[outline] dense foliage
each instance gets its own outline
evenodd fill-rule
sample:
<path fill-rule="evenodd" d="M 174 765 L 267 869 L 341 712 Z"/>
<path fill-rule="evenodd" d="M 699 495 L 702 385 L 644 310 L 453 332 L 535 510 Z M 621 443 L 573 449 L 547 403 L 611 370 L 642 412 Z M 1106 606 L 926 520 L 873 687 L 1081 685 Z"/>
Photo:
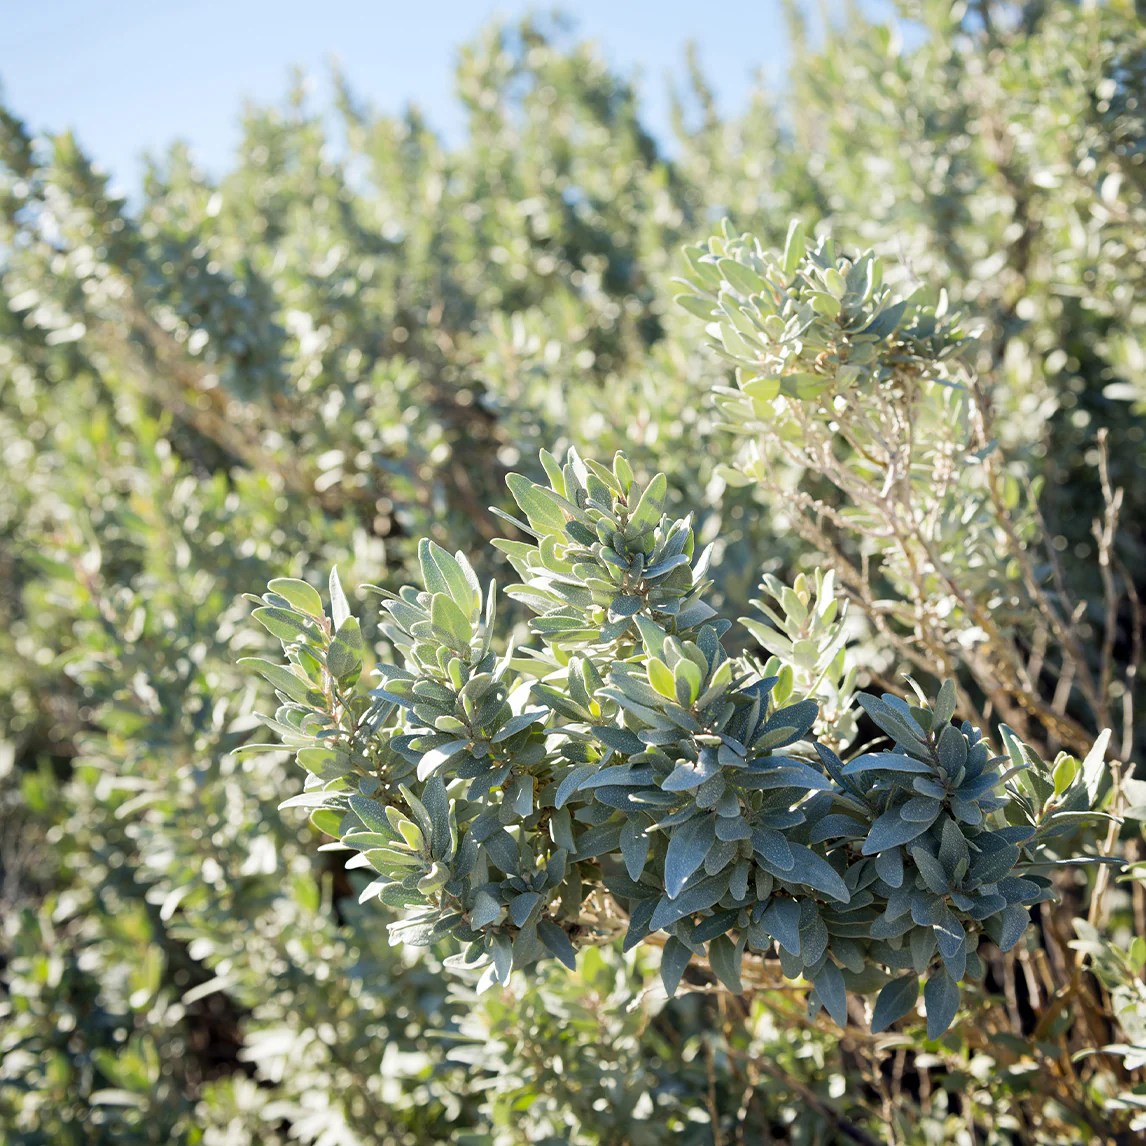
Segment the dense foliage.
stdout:
<path fill-rule="evenodd" d="M 178 147 L 153 163 L 135 200 L 118 200 L 72 138 L 33 139 L 13 113 L 0 112 L 0 711 L 0 897 L 0 1142 L 372 1142 L 1133 1141 L 1146 1110 L 1146 887 L 1141 848 L 1146 783 L 1135 778 L 1146 484 L 1146 376 L 1138 333 L 1146 317 L 1146 39 L 1131 5 L 904 3 L 910 42 L 855 12 L 813 46 L 794 17 L 792 73 L 740 116 L 722 119 L 695 68 L 670 146 L 649 136 L 634 91 L 591 48 L 540 22 L 491 29 L 459 57 L 466 137 L 448 148 L 416 112 L 377 114 L 340 81 L 335 108 L 251 108 L 234 169 L 215 180 Z M 273 726 L 308 774 L 257 734 L 269 694 L 247 657 L 281 695 Z"/>

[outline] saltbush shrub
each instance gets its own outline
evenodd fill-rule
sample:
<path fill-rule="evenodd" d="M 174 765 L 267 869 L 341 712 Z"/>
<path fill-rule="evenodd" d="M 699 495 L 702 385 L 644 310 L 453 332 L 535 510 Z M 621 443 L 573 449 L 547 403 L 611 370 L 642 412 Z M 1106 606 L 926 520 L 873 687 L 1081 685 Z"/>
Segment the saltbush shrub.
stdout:
<path fill-rule="evenodd" d="M 861 1141 L 1129 1141 L 1142 1131 L 1144 908 L 1140 720 L 1143 409 L 1143 30 L 1131 3 L 897 5 L 902 31 L 857 11 L 815 36 L 793 15 L 790 72 L 737 115 L 721 114 L 695 61 L 674 95 L 672 146 L 652 137 L 633 87 L 551 22 L 489 27 L 459 54 L 464 132 L 446 145 L 416 109 L 382 115 L 338 77 L 329 109 L 293 91 L 279 106 L 248 108 L 230 169 L 208 175 L 182 146 L 150 161 L 143 184 L 124 200 L 70 135 L 38 136 L 0 109 L 0 902 L 0 1141 L 265 1143 Z M 279 665 L 289 743 L 315 769 L 301 787 L 315 817 L 279 805 L 301 789 L 295 766 L 257 730 L 268 692 L 241 657 Z M 358 679 L 337 689 L 370 723 L 357 728 L 316 683 L 306 643 Z M 499 677 L 477 726 L 450 665 L 477 678 L 485 636 Z M 596 529 L 650 489 L 651 532 L 616 543 Z M 726 672 L 719 747 L 681 721 Z M 430 813 L 440 784 L 458 830 L 438 855 L 404 788 Z M 273 581 L 274 608 L 303 625 L 266 635 L 242 595 Z M 345 585 L 378 582 L 386 608 L 318 596 L 335 564 Z M 441 578 L 470 561 L 483 599 L 499 583 L 495 619 Z M 343 837 L 372 833 L 349 799 L 394 810 L 347 868 Z M 792 765 L 788 823 L 775 821 L 785 789 L 747 788 L 749 758 L 774 777 Z M 408 943 L 439 924 L 434 896 L 468 919 L 426 948 Z M 750 837 L 719 839 L 731 791 Z M 720 898 L 666 921 L 702 879 Z M 647 543 L 685 559 L 650 582 Z M 968 938 L 958 1005 L 944 975 L 962 970 L 953 919 Z M 964 777 L 931 753 L 969 752 Z M 550 888 L 547 862 L 564 849 L 566 876 Z M 495 778 L 508 744 L 518 771 Z"/>

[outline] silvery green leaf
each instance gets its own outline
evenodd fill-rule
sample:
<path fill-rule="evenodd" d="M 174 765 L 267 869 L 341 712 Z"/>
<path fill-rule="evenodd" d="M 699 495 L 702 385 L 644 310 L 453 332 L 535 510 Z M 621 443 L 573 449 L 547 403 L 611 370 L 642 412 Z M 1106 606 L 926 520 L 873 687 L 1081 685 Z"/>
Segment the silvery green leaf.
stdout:
<path fill-rule="evenodd" d="M 998 892 L 1006 899 L 1009 904 L 1020 903 L 1026 904 L 1038 902 L 1048 891 L 1033 880 L 1019 877 L 1008 877 L 998 881 Z"/>
<path fill-rule="evenodd" d="M 709 749 L 701 750 L 698 761 L 684 760 L 677 764 L 676 769 L 660 784 L 664 791 L 687 791 L 698 787 L 720 773 L 720 766 L 717 760 L 716 753 Z"/>
<path fill-rule="evenodd" d="M 619 836 L 621 825 L 617 823 L 606 823 L 589 829 L 578 837 L 578 849 L 572 860 L 579 861 L 595 857 L 613 851 L 619 847 Z"/>
<path fill-rule="evenodd" d="M 830 839 L 851 838 L 861 838 L 866 834 L 867 825 L 854 817 L 838 813 L 833 813 L 813 821 L 809 841 L 815 843 Z"/>
<path fill-rule="evenodd" d="M 754 761 L 736 781 L 739 786 L 761 790 L 770 790 L 789 787 L 803 789 L 807 791 L 832 791 L 832 784 L 828 779 L 814 769 L 793 759 L 764 757 Z"/>
<path fill-rule="evenodd" d="M 1022 937 L 1030 922 L 1030 916 L 1026 908 L 1019 905 L 1010 905 L 1001 914 L 1001 931 L 998 944 L 1001 951 L 1006 952 L 1012 949 Z"/>
<path fill-rule="evenodd" d="M 422 793 L 422 801 L 430 817 L 432 827 L 431 832 L 431 852 L 436 858 L 440 858 L 448 853 L 452 846 L 448 798 L 444 784 L 440 777 L 436 776 L 427 781 Z"/>
<path fill-rule="evenodd" d="M 913 968 L 917 974 L 924 974 L 937 946 L 934 930 L 926 927 L 914 927 L 910 933 L 910 946 L 913 964 Z"/>
<path fill-rule="evenodd" d="M 762 826 L 753 830 L 751 834 L 754 849 L 768 860 L 772 868 L 783 873 L 790 872 L 795 866 L 795 858 L 787 840 L 782 833 L 774 829 Z"/>
<path fill-rule="evenodd" d="M 953 912 L 945 907 L 938 912 L 933 928 L 941 955 L 946 959 L 954 958 L 966 941 L 966 934 L 963 926 Z"/>
<path fill-rule="evenodd" d="M 891 980 L 882 990 L 876 1000 L 871 1026 L 872 1033 L 878 1033 L 886 1029 L 911 1011 L 915 1004 L 919 994 L 919 981 L 915 973 Z"/>
<path fill-rule="evenodd" d="M 659 901 L 651 919 L 651 930 L 661 930 L 667 928 L 686 916 L 710 908 L 721 899 L 728 889 L 728 878 L 723 875 L 706 878 L 685 889 L 675 900 L 665 897 Z"/>
<path fill-rule="evenodd" d="M 339 630 L 350 615 L 350 608 L 338 576 L 337 567 L 333 566 L 329 576 L 328 585 L 331 602 L 331 617 L 335 631 Z"/>
<path fill-rule="evenodd" d="M 944 968 L 936 968 L 929 977 L 924 987 L 924 999 L 927 1015 L 927 1035 L 929 1039 L 937 1039 L 949 1028 L 955 1017 L 960 1001 L 960 988 Z"/>
<path fill-rule="evenodd" d="M 717 818 L 715 827 L 717 839 L 731 841 L 751 839 L 752 830 L 749 824 L 739 815 L 735 818 L 723 816 L 720 805 L 717 805 Z"/>
<path fill-rule="evenodd" d="M 256 657 L 248 657 L 239 659 L 238 664 L 251 666 L 277 690 L 289 699 L 298 703 L 305 703 L 312 687 L 308 682 L 294 673 L 287 666 Z"/>
<path fill-rule="evenodd" d="M 892 808 L 878 817 L 871 828 L 861 850 L 863 855 L 871 855 L 907 843 L 927 830 L 928 825 L 903 819 L 898 808 Z"/>
<path fill-rule="evenodd" d="M 518 894 L 508 904 L 510 918 L 517 927 L 524 927 L 533 910 L 542 901 L 540 893 L 530 891 Z"/>
<path fill-rule="evenodd" d="M 327 791 L 320 789 L 315 789 L 302 792 L 286 799 L 278 804 L 278 809 L 283 810 L 294 807 L 313 808 L 336 808 L 340 806 L 340 797 L 343 793 Z"/>
<path fill-rule="evenodd" d="M 977 884 L 985 884 L 996 883 L 1010 874 L 1019 858 L 1019 848 L 992 833 L 983 833 L 975 838 L 975 843 L 981 853 L 973 858 L 970 867 L 970 879 Z"/>
<path fill-rule="evenodd" d="M 251 615 L 271 633 L 285 643 L 293 642 L 304 636 L 317 633 L 316 627 L 307 617 L 287 608 L 264 606 L 253 610 Z"/>
<path fill-rule="evenodd" d="M 398 839 L 386 815 L 386 810 L 385 806 L 371 799 L 358 795 L 352 795 L 347 798 L 349 806 L 368 829 L 385 835 L 392 839 Z"/>
<path fill-rule="evenodd" d="M 830 940 L 829 933 L 822 917 L 811 900 L 805 900 L 801 905 L 801 923 L 800 927 L 801 949 L 801 959 L 806 967 L 812 967 L 820 960 L 827 948 Z"/>
<path fill-rule="evenodd" d="M 635 754 L 643 752 L 646 746 L 635 733 L 627 729 L 606 725 L 595 725 L 592 730 L 594 735 L 603 743 L 609 747 L 624 754 Z"/>
<path fill-rule="evenodd" d="M 790 842 L 789 846 L 795 859 L 796 865 L 791 878 L 795 881 L 819 891 L 845 904 L 850 901 L 850 893 L 844 881 L 832 865 L 824 858 L 802 845 Z"/>
<path fill-rule="evenodd" d="M 425 753 L 421 758 L 417 767 L 417 776 L 420 781 L 425 780 L 451 759 L 467 748 L 470 742 L 466 739 L 458 738 L 450 741 Z"/>
<path fill-rule="evenodd" d="M 593 774 L 581 782 L 578 790 L 582 791 L 614 786 L 642 786 L 652 783 L 653 773 L 649 766 L 625 764 L 621 765 L 612 765 L 595 770 Z"/>
<path fill-rule="evenodd" d="M 740 975 L 743 950 L 743 946 L 732 941 L 726 936 L 720 936 L 709 944 L 708 954 L 710 966 L 717 977 L 729 991 L 735 994 L 744 993 Z"/>
<path fill-rule="evenodd" d="M 712 816 L 702 815 L 689 820 L 674 831 L 669 841 L 665 861 L 665 886 L 667 895 L 674 900 L 679 895 L 688 879 L 701 865 L 715 841 L 715 827 Z"/>
<path fill-rule="evenodd" d="M 893 888 L 899 888 L 903 884 L 904 872 L 902 854 L 898 848 L 892 848 L 877 854 L 874 861 L 877 874 L 887 884 Z"/>
<path fill-rule="evenodd" d="M 491 953 L 497 981 L 503 985 L 508 984 L 513 964 L 513 954 L 511 941 L 504 934 L 494 934 Z"/>
<path fill-rule="evenodd" d="M 491 743 L 499 743 L 535 724 L 543 720 L 549 713 L 544 709 L 534 709 L 522 713 L 513 717 L 505 723 L 491 739 Z"/>
<path fill-rule="evenodd" d="M 954 680 L 948 679 L 943 682 L 932 709 L 933 717 L 933 728 L 939 728 L 947 726 L 953 718 L 957 701 L 957 692 Z"/>
<path fill-rule="evenodd" d="M 554 801 L 555 809 L 561 809 L 579 788 L 581 784 L 600 770 L 596 765 L 581 765 L 572 769 L 562 780 L 558 786 Z"/>
<path fill-rule="evenodd" d="M 560 927 L 549 919 L 542 919 L 537 926 L 537 936 L 546 947 L 572 971 L 576 971 L 576 953 L 564 927 Z"/>
<path fill-rule="evenodd" d="M 937 819 L 942 808 L 941 802 L 926 796 L 919 796 L 908 799 L 900 808 L 900 815 L 904 820 L 923 824 L 928 827 Z"/>
<path fill-rule="evenodd" d="M 942 864 L 924 846 L 917 846 L 910 849 L 911 856 L 927 888 L 935 894 L 943 895 L 950 891 L 950 880 Z"/>
<path fill-rule="evenodd" d="M 506 483 L 514 499 L 535 530 L 542 535 L 563 534 L 567 519 L 565 513 L 543 487 L 537 485 L 522 475 L 511 473 L 506 477 Z"/>
<path fill-rule="evenodd" d="M 800 905 L 793 900 L 772 900 L 761 918 L 763 925 L 768 929 L 768 933 L 780 946 L 795 956 L 800 956 Z"/>
<path fill-rule="evenodd" d="M 847 1009 L 846 990 L 843 975 L 839 968 L 829 959 L 818 972 L 813 981 L 816 993 L 831 1017 L 842 1028 L 847 1025 Z"/>
<path fill-rule="evenodd" d="M 944 785 L 929 777 L 920 776 L 913 780 L 912 786 L 915 791 L 924 796 L 941 800 L 947 797 L 947 790 Z"/>
<path fill-rule="evenodd" d="M 667 492 L 667 479 L 664 474 L 657 473 L 644 490 L 635 508 L 629 518 L 628 527 L 628 534 L 635 538 L 655 527 L 660 521 Z"/>
<path fill-rule="evenodd" d="M 921 730 L 907 723 L 902 714 L 895 711 L 884 701 L 862 692 L 856 694 L 856 700 L 877 726 L 902 745 L 915 751 L 926 753 L 927 749 Z"/>
<path fill-rule="evenodd" d="M 517 845 L 512 836 L 502 828 L 499 828 L 482 841 L 482 846 L 490 860 L 502 871 L 509 875 L 517 871 L 518 859 Z"/>
<path fill-rule="evenodd" d="M 288 601 L 292 606 L 313 617 L 320 618 L 324 615 L 321 597 L 317 591 L 307 582 L 292 578 L 276 578 L 268 581 L 268 589 Z"/>
<path fill-rule="evenodd" d="M 940 762 L 949 775 L 953 775 L 967 764 L 967 741 L 961 732 L 953 725 L 947 724 L 938 738 L 937 753 Z"/>
<path fill-rule="evenodd" d="M 496 898 L 484 889 L 479 889 L 475 896 L 474 905 L 469 914 L 470 926 L 475 930 L 480 930 L 492 923 L 500 917 L 502 910 L 502 906 Z"/>
<path fill-rule="evenodd" d="M 660 972 L 666 993 L 670 998 L 674 996 L 684 973 L 692 957 L 691 950 L 674 937 L 669 937 L 662 951 Z"/>
<path fill-rule="evenodd" d="M 931 772 L 931 767 L 923 762 L 905 754 L 891 752 L 863 753 L 843 767 L 843 775 L 850 776 L 872 771 L 885 771 L 901 773 L 917 773 L 926 774 Z"/>
<path fill-rule="evenodd" d="M 1103 776 L 1105 772 L 1104 758 L 1111 735 L 1111 729 L 1104 729 L 1099 735 L 1083 761 L 1081 771 L 1089 803 L 1093 805 L 1097 799 Z"/>
<path fill-rule="evenodd" d="M 960 883 L 970 864 L 970 851 L 965 837 L 954 820 L 946 819 L 942 828 L 939 858 L 949 878 Z"/>
<path fill-rule="evenodd" d="M 619 843 L 626 869 L 631 879 L 638 881 L 646 863 L 650 842 L 649 838 L 638 821 L 630 819 L 621 827 Z"/>

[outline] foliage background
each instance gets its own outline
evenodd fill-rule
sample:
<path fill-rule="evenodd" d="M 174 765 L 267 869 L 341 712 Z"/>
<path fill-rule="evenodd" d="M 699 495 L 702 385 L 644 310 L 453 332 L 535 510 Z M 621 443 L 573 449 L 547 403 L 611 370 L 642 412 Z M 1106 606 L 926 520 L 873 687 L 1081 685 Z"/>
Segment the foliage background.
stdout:
<path fill-rule="evenodd" d="M 471 553 L 483 577 L 499 572 L 487 540 L 502 531 L 486 507 L 508 506 L 502 476 L 570 443 L 598 458 L 623 447 L 638 472 L 666 471 L 680 512 L 695 507 L 700 539 L 717 541 L 718 600 L 726 615 L 743 613 L 763 572 L 787 576 L 816 562 L 763 489 L 725 483 L 731 448 L 709 394 L 728 372 L 705 348 L 700 322 L 673 304 L 681 244 L 704 239 L 722 216 L 780 246 L 790 217 L 830 221 L 838 242 L 878 248 L 986 324 L 978 368 L 991 382 L 1007 449 L 1042 482 L 1041 510 L 1072 581 L 1094 605 L 1077 623 L 1096 642 L 1102 597 L 1090 524 L 1100 509 L 1095 432 L 1107 430 L 1112 481 L 1126 490 L 1119 559 L 1141 572 L 1146 541 L 1146 363 L 1138 334 L 1146 317 L 1146 41 L 1131 5 L 903 3 L 915 48 L 853 10 L 815 47 L 793 15 L 794 60 L 781 97 L 760 92 L 744 116 L 722 119 L 697 68 L 679 98 L 672 144 L 651 137 L 631 88 L 594 51 L 541 20 L 491 28 L 461 53 L 457 77 L 468 130 L 449 148 L 415 115 L 383 116 L 340 81 L 334 108 L 311 108 L 300 91 L 245 114 L 242 161 L 213 181 L 178 147 L 152 166 L 138 202 L 116 200 L 72 137 L 31 139 L 14 113 L 0 112 L 0 427 L 6 478 L 0 491 L 0 890 L 4 918 L 0 978 L 0 1135 L 13 1142 L 611 1142 L 796 1140 L 1038 1141 L 1130 1140 L 1134 1057 L 1070 1060 L 1056 1018 L 1030 1013 L 1021 963 L 1010 968 L 1014 1026 L 984 1043 L 969 1012 L 941 1047 L 904 1033 L 874 1037 L 802 1021 L 802 1002 L 788 991 L 662 999 L 646 989 L 655 953 L 586 952 L 575 976 L 557 968 L 476 1000 L 436 962 L 388 946 L 384 912 L 367 905 L 300 816 L 275 811 L 299 781 L 284 753 L 229 754 L 255 737 L 258 686 L 234 659 L 269 651 L 240 596 L 277 576 L 317 576 L 337 562 L 345 584 L 407 582 L 420 535 Z M 1141 901 L 1120 887 L 1092 942 L 1094 967 L 1129 952 L 1102 980 L 1124 1018 L 1094 1040 L 1143 1045 Z M 1074 1072 L 1080 1108 L 1044 1103 L 1035 1075 Z M 894 679 L 894 657 L 870 643 L 870 669 Z M 1083 880 L 1067 888 L 1067 915 L 1086 912 Z"/>

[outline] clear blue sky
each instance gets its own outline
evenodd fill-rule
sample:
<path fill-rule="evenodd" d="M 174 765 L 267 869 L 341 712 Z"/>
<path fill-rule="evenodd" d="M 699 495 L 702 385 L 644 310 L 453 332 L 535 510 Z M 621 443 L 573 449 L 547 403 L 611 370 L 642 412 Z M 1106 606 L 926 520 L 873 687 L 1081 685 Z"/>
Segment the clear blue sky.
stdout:
<path fill-rule="evenodd" d="M 290 67 L 300 65 L 324 91 L 329 59 L 336 56 L 354 89 L 384 110 L 396 110 L 409 100 L 417 102 L 446 137 L 458 133 L 460 121 L 451 86 L 455 50 L 495 15 L 515 16 L 552 7 L 511 0 L 426 0 L 420 4 L 390 0 L 148 0 L 38 0 L 9 0 L 0 21 L 0 86 L 8 106 L 37 130 L 75 130 L 83 146 L 125 191 L 136 187 L 145 151 L 161 152 L 175 137 L 188 140 L 198 161 L 215 173 L 225 169 L 237 137 L 236 122 L 244 98 L 274 102 L 286 92 Z M 598 42 L 614 67 L 639 76 L 654 131 L 667 125 L 667 82 L 681 71 L 685 41 L 694 39 L 723 110 L 733 111 L 743 104 L 756 69 L 778 78 L 786 57 L 781 0 L 747 0 L 719 5 L 692 0 L 569 0 L 562 9 L 575 18 L 579 33 Z"/>

